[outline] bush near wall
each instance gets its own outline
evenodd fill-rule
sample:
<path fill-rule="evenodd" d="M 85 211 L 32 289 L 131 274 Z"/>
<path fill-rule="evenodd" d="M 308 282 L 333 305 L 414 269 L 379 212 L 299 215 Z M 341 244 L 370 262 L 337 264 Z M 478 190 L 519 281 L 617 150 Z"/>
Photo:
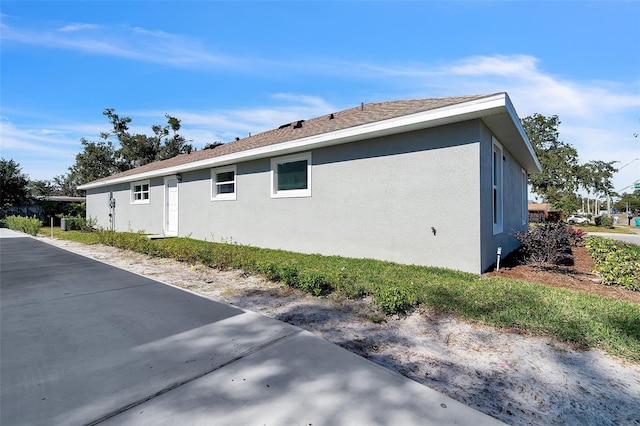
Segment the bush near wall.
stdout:
<path fill-rule="evenodd" d="M 577 232 L 570 227 L 561 222 L 546 222 L 534 226 L 523 232 L 514 233 L 514 236 L 521 242 L 522 246 L 520 250 L 524 257 L 526 262 L 530 263 L 546 265 L 573 265 L 574 261 L 572 251 L 572 247 L 576 246 L 583 238 L 583 233 Z"/>
<path fill-rule="evenodd" d="M 640 246 L 635 245 L 600 237 L 591 236 L 587 238 L 586 246 L 593 258 L 595 263 L 595 267 L 602 279 L 604 284 L 609 285 L 619 285 L 635 291 L 640 291 Z"/>
<path fill-rule="evenodd" d="M 42 224 L 40 220 L 35 217 L 31 218 L 19 216 L 8 216 L 1 220 L 1 226 L 10 229 L 28 234 L 34 236 L 38 233 Z"/>

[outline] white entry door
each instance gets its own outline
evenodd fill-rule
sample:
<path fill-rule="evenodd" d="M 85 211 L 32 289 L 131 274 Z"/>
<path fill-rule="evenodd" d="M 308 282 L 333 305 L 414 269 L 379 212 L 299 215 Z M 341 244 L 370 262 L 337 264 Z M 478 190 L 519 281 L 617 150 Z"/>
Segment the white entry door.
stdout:
<path fill-rule="evenodd" d="M 178 214 L 179 210 L 178 205 L 179 200 L 178 193 L 178 180 L 173 178 L 166 179 L 165 190 L 165 198 L 166 202 L 165 209 L 165 234 L 170 235 L 178 235 Z"/>

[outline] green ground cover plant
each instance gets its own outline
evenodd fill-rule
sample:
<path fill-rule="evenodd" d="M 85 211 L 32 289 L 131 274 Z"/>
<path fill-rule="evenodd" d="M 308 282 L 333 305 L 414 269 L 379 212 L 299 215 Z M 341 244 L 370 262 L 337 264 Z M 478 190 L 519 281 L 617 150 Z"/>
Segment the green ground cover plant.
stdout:
<path fill-rule="evenodd" d="M 35 218 L 36 217 L 31 218 L 19 216 L 8 216 L 1 220 L 0 226 L 10 229 L 28 234 L 34 236 L 38 233 L 41 227 L 41 223 L 39 219 Z"/>
<path fill-rule="evenodd" d="M 370 295 L 378 307 L 387 314 L 399 314 L 415 307 L 425 308 L 471 321 L 534 335 L 548 335 L 586 348 L 595 347 L 634 362 L 640 362 L 640 305 L 598 295 L 497 277 L 487 278 L 472 274 L 437 268 L 397 264 L 390 262 L 332 256 L 311 255 L 232 244 L 215 243 L 185 238 L 150 240 L 143 234 L 102 231 L 91 233 L 70 231 L 57 233 L 59 237 L 88 244 L 101 243 L 154 256 L 171 258 L 190 263 L 200 263 L 216 269 L 241 269 L 248 273 L 260 274 L 271 280 L 279 281 L 316 295 L 325 295 L 336 291 L 352 298 Z M 42 233 L 50 232 L 46 227 Z"/>
<path fill-rule="evenodd" d="M 589 236 L 586 241 L 586 246 L 594 260 L 596 269 L 602 278 L 604 284 L 609 285 L 616 285 L 623 286 L 631 290 L 640 291 L 640 246 L 595 236 Z"/>

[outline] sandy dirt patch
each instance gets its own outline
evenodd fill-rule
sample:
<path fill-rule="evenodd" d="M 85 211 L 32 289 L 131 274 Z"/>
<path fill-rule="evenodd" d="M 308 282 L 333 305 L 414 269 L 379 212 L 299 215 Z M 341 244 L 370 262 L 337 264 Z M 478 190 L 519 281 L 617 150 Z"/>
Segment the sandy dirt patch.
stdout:
<path fill-rule="evenodd" d="M 296 325 L 377 363 L 404 375 L 509 424 L 630 425 L 640 425 L 640 366 L 614 358 L 599 350 L 581 351 L 549 338 L 532 337 L 472 324 L 420 309 L 404 317 L 395 316 L 379 322 L 384 317 L 368 299 L 350 300 L 334 296 L 319 298 L 237 271 L 219 271 L 199 265 L 191 265 L 167 259 L 159 259 L 100 245 L 87 246 L 79 243 L 40 237 L 43 241 L 102 262 Z"/>

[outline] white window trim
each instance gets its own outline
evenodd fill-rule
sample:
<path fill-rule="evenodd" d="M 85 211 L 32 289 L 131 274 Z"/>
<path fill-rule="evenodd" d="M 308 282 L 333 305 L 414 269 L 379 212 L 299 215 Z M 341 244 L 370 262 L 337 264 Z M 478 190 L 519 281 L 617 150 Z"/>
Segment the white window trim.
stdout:
<path fill-rule="evenodd" d="M 491 176 L 492 196 L 492 212 L 493 234 L 495 235 L 503 232 L 503 160 L 504 152 L 502 146 L 494 136 L 493 138 L 492 149 L 492 153 L 491 157 L 492 161 Z M 496 166 L 495 161 L 497 156 L 498 163 L 496 181 L 494 183 L 494 174 L 496 170 Z M 495 195 L 496 200 L 493 199 Z M 498 156 L 494 155 L 495 152 Z"/>
<path fill-rule="evenodd" d="M 271 198 L 311 197 L 311 187 L 312 159 L 311 152 L 307 152 L 305 153 L 295 154 L 281 157 L 271 158 Z M 307 189 L 285 190 L 277 191 L 277 165 L 280 164 L 290 162 L 301 161 L 306 159 L 307 163 Z"/>
<path fill-rule="evenodd" d="M 211 201 L 222 201 L 237 200 L 237 168 L 236 164 L 231 166 L 223 167 L 211 169 L 211 188 L 210 192 L 211 196 Z M 223 173 L 225 172 L 234 172 L 234 177 L 233 181 L 223 182 L 226 183 L 234 183 L 234 193 L 217 193 L 217 186 L 216 175 L 219 173 Z"/>
<path fill-rule="evenodd" d="M 523 194 L 522 195 L 523 199 L 522 204 L 522 224 L 525 225 L 528 223 L 528 176 L 526 171 L 522 168 L 522 190 Z"/>
<path fill-rule="evenodd" d="M 130 185 L 130 203 L 133 204 L 149 204 L 150 202 L 150 192 L 151 187 L 150 184 L 150 180 L 144 180 L 142 181 L 132 182 Z M 146 192 L 149 194 L 149 197 L 146 199 L 135 200 L 135 194 L 134 190 L 135 186 L 136 186 L 140 185 L 141 186 L 146 185 L 148 186 L 148 190 Z M 141 191 L 140 193 L 143 194 L 145 191 Z"/>

